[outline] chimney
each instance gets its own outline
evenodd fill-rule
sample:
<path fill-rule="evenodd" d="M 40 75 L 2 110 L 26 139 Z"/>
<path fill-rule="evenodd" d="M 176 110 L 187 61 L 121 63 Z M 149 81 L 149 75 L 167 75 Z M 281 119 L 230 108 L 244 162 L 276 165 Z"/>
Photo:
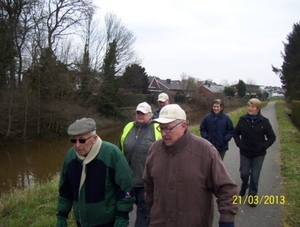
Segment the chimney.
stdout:
<path fill-rule="evenodd" d="M 169 84 L 171 84 L 171 79 L 167 79 L 166 82 Z"/>

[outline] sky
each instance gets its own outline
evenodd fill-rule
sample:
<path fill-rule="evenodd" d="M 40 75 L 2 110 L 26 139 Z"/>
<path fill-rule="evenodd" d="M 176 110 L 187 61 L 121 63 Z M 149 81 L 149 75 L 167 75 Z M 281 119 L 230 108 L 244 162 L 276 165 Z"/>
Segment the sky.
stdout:
<path fill-rule="evenodd" d="M 149 76 L 155 76 L 161 79 L 181 80 L 183 74 L 201 80 L 211 80 L 218 84 L 233 84 L 241 80 L 247 83 L 265 86 L 282 86 L 279 78 L 272 70 L 272 65 L 280 69 L 283 61 L 284 46 L 283 42 L 287 42 L 286 38 L 293 30 L 293 25 L 300 22 L 300 0 L 189 0 L 153 0 L 149 1 L 137 0 L 94 0 L 94 4 L 99 7 L 97 13 L 103 15 L 108 12 L 115 14 L 136 38 L 134 47 L 141 61 L 141 65 Z"/>

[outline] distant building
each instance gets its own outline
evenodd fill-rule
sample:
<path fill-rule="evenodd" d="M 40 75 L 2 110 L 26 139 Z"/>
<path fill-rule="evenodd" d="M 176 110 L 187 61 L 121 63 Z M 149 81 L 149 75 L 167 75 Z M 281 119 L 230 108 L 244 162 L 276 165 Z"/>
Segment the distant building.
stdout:
<path fill-rule="evenodd" d="M 221 85 L 219 85 L 209 80 L 205 80 L 207 81 L 198 82 L 198 86 L 195 92 L 197 94 L 220 94 L 224 92 L 225 86 Z"/>
<path fill-rule="evenodd" d="M 192 93 L 194 90 L 187 89 L 185 84 L 184 81 L 178 80 L 165 79 L 161 79 L 158 77 L 148 77 L 149 82 L 148 91 L 154 95 L 156 95 L 159 93 L 164 92 L 168 94 L 171 101 L 172 102 L 174 102 L 174 97 L 179 94 L 183 94 L 187 97 L 191 97 Z"/>
<path fill-rule="evenodd" d="M 281 87 L 271 86 L 267 86 L 265 87 L 264 87 L 263 91 L 269 92 L 268 93 L 270 98 L 271 97 L 284 97 L 284 91 Z"/>

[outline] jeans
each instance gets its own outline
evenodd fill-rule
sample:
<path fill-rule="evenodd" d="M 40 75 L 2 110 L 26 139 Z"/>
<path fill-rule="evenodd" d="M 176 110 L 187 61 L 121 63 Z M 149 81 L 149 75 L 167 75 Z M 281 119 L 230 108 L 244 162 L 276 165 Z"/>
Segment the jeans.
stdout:
<path fill-rule="evenodd" d="M 251 195 L 257 195 L 258 190 L 258 186 L 260 173 L 265 156 L 258 156 L 251 158 L 249 158 L 241 154 L 240 155 L 240 175 L 242 182 L 241 190 L 242 190 L 246 191 L 249 186 L 249 190 L 248 194 Z M 249 182 L 249 177 L 250 179 L 250 185 Z"/>
<path fill-rule="evenodd" d="M 136 216 L 135 227 L 147 227 L 149 224 L 150 219 L 149 214 L 149 209 L 145 202 L 144 197 L 144 188 L 142 187 L 135 187 L 135 193 L 137 209 Z"/>

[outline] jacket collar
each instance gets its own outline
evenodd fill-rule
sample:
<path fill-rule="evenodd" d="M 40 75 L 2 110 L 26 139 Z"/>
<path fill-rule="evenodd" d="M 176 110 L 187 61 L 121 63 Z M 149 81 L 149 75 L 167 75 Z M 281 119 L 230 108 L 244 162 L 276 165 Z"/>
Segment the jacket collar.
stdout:
<path fill-rule="evenodd" d="M 184 134 L 172 145 L 170 146 L 166 146 L 165 143 L 162 143 L 162 145 L 164 149 L 167 153 L 170 153 L 175 154 L 180 152 L 186 148 L 188 144 L 188 142 L 191 136 L 191 134 L 187 129 Z"/>

